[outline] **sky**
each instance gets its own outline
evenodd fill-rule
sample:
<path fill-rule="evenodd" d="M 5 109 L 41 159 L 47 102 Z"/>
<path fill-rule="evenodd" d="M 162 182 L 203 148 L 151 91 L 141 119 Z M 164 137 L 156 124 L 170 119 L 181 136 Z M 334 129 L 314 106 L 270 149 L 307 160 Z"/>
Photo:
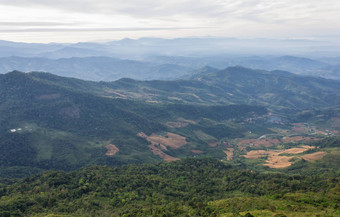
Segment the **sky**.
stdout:
<path fill-rule="evenodd" d="M 227 37 L 250 38 L 270 38 L 285 39 L 308 38 L 327 38 L 340 39 L 340 0 L 334 0 L 205 0 L 77 0 L 0 0 L 0 40 L 47 43 L 52 42 L 71 42 L 116 40 L 124 38 L 158 37 L 165 38 L 196 37 Z"/>

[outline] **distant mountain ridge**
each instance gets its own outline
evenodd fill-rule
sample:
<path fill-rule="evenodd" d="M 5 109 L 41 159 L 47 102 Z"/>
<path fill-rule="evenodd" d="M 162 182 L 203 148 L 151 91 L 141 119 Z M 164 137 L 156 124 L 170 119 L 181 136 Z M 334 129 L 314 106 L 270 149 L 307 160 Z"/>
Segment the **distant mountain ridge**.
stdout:
<path fill-rule="evenodd" d="M 280 71 L 274 71 L 254 70 L 241 67 L 230 67 L 224 70 L 219 70 L 209 67 L 192 76 L 190 80 L 164 81 L 136 81 L 129 79 L 123 79 L 109 83 L 108 87 L 113 88 L 123 95 L 133 97 L 135 92 L 144 93 L 138 97 L 142 99 L 156 101 L 162 101 L 182 103 L 213 104 L 229 104 L 233 103 L 240 104 L 251 104 L 268 106 L 274 109 L 281 109 L 300 110 L 317 107 L 331 107 L 340 104 L 340 96 L 339 92 L 340 86 L 340 81 L 297 75 L 288 72 Z"/>
<path fill-rule="evenodd" d="M 125 60 L 109 57 L 99 56 L 97 57 L 77 57 L 57 59 L 37 58 L 12 57 L 0 58 L 0 73 L 5 73 L 9 71 L 16 70 L 28 72 L 35 71 L 47 71 L 61 76 L 72 77 L 86 80 L 101 81 L 111 81 L 126 77 L 143 80 L 164 79 L 166 80 L 171 79 L 175 79 L 190 73 L 194 69 L 173 64 L 155 64 L 148 62 L 144 62 L 132 60 Z"/>
<path fill-rule="evenodd" d="M 5 73 L 9 71 L 16 70 L 28 72 L 33 71 L 47 71 L 62 76 L 72 77 L 81 79 L 99 81 L 110 81 L 119 79 L 125 77 L 141 80 L 172 80 L 182 78 L 188 78 L 194 73 L 202 70 L 206 70 L 208 66 L 219 70 L 233 66 L 241 66 L 254 69 L 271 70 L 280 70 L 289 71 L 298 74 L 340 80 L 340 74 L 339 65 L 331 65 L 315 60 L 300 57 L 286 56 L 270 58 L 264 57 L 222 57 L 224 56 L 192 58 L 184 57 L 158 57 L 146 58 L 139 60 L 122 59 L 106 56 L 105 53 L 97 52 L 97 56 L 93 53 L 94 56 L 88 56 L 87 50 L 82 48 L 66 48 L 57 53 L 46 53 L 43 58 L 37 57 L 6 57 L 0 58 L 0 73 Z M 45 58 L 52 56 L 64 56 L 68 58 L 53 59 Z M 79 57 L 71 57 L 74 55 Z"/>

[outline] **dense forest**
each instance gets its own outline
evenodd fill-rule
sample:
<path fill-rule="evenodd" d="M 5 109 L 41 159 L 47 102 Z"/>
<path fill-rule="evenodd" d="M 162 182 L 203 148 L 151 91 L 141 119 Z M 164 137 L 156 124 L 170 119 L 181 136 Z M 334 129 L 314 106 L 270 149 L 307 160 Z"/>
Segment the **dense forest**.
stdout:
<path fill-rule="evenodd" d="M 340 216 L 340 187 L 339 178 L 319 178 L 315 176 L 287 175 L 280 173 L 259 173 L 249 170 L 241 170 L 217 160 L 209 158 L 201 159 L 187 159 L 170 163 L 162 163 L 150 165 L 131 165 L 120 167 L 96 166 L 90 166 L 80 170 L 68 173 L 51 171 L 44 174 L 26 178 L 19 182 L 11 185 L 2 184 L 0 191 L 1 198 L 0 203 L 1 216 L 26 216 L 30 215 L 41 216 L 133 216 L 257 216 L 290 216 L 294 213 L 294 216 Z"/>

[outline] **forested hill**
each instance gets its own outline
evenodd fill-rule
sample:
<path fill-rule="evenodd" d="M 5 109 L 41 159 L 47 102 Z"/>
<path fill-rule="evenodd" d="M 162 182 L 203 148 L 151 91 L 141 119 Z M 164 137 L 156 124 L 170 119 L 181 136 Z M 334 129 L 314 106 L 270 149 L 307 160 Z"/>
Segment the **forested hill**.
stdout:
<path fill-rule="evenodd" d="M 16 71 L 0 76 L 0 173 L 2 177 L 11 174 L 28 174 L 32 171 L 44 169 L 57 169 L 68 170 L 91 164 L 97 164 L 120 165 L 128 163 L 141 163 L 162 161 L 161 157 L 150 150 L 150 142 L 138 134 L 149 136 L 153 134 L 161 137 L 170 133 L 180 145 L 175 148 L 156 153 L 166 154 L 174 159 L 194 156 L 193 149 L 198 148 L 206 151 L 207 155 L 216 155 L 216 152 L 220 152 L 219 157 L 224 156 L 223 152 L 209 147 L 206 141 L 192 134 L 196 131 L 212 135 L 218 138 L 243 136 L 249 129 L 243 126 L 237 127 L 227 126 L 219 122 L 227 120 L 240 121 L 258 115 L 263 115 L 268 112 L 264 107 L 243 105 L 229 105 L 209 106 L 151 103 L 114 97 L 110 96 L 111 90 L 99 83 L 60 77 L 45 73 L 33 73 L 27 74 Z M 176 121 L 178 117 L 189 121 L 193 127 L 180 131 L 167 125 L 168 122 Z M 200 122 L 203 118 L 206 122 Z"/>
<path fill-rule="evenodd" d="M 260 174 L 253 171 L 239 170 L 213 159 L 187 159 L 181 161 L 151 165 L 132 165 L 116 168 L 97 166 L 88 167 L 71 173 L 59 172 L 51 172 L 28 178 L 15 184 L 6 186 L 0 186 L 0 216 L 42 216 L 46 215 L 89 216 L 254 216 L 309 216 L 339 216 L 339 179 L 321 179 L 316 177 L 296 175 L 292 176 L 280 174 Z"/>
<path fill-rule="evenodd" d="M 32 79 L 37 80 L 46 84 L 50 84 L 79 92 L 80 91 L 108 97 L 135 99 L 163 103 L 187 103 L 205 105 L 242 104 L 266 106 L 278 111 L 283 110 L 293 112 L 309 109 L 333 107 L 340 105 L 340 81 L 298 75 L 287 72 L 279 71 L 270 71 L 256 70 L 240 67 L 230 67 L 224 70 L 219 70 L 208 68 L 199 71 L 188 80 L 164 81 L 139 81 L 131 79 L 123 79 L 113 82 L 93 82 L 56 76 L 51 74 L 34 72 L 26 75 Z M 11 73 L 7 75 L 0 75 L 2 77 L 12 77 Z"/>
<path fill-rule="evenodd" d="M 255 70 L 241 67 L 230 67 L 221 71 L 208 68 L 204 69 L 193 75 L 190 80 L 166 81 L 137 81 L 130 79 L 123 79 L 110 83 L 109 87 L 113 88 L 122 94 L 131 97 L 135 97 L 134 93 L 139 93 L 138 97 L 149 100 L 187 103 L 210 104 L 228 104 L 232 103 L 243 104 L 254 104 L 266 106 L 276 110 L 283 110 L 294 111 L 315 108 L 333 107 L 340 104 L 340 81 L 297 75 L 288 72 Z"/>

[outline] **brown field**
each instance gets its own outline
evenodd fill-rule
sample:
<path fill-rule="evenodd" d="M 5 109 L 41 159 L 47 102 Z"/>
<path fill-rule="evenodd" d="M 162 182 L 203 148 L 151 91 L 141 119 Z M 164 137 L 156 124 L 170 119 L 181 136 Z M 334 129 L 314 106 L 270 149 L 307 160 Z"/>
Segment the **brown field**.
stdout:
<path fill-rule="evenodd" d="M 264 150 L 251 150 L 253 151 L 249 151 L 246 155 L 243 156 L 246 158 L 251 159 L 255 159 L 263 157 L 268 155 L 268 152 Z"/>
<path fill-rule="evenodd" d="M 303 148 L 294 148 L 283 150 L 279 153 L 282 154 L 280 153 L 290 154 L 297 154 L 302 153 L 309 149 L 312 149 L 310 148 L 305 148 L 301 147 Z M 314 146 L 313 148 L 315 148 Z"/>
<path fill-rule="evenodd" d="M 297 142 L 302 141 L 316 141 L 320 140 L 319 138 L 311 137 L 293 136 L 295 137 L 285 137 L 280 140 L 278 139 L 273 139 L 269 138 L 263 139 L 248 139 L 239 141 L 237 145 L 239 150 L 243 151 L 247 148 L 245 147 L 272 147 L 281 143 Z"/>
<path fill-rule="evenodd" d="M 307 154 L 300 157 L 305 160 L 310 162 L 313 161 L 323 158 L 327 153 L 325 152 L 314 152 L 316 153 Z"/>
<path fill-rule="evenodd" d="M 138 136 L 146 139 L 148 137 L 145 133 L 141 132 L 136 135 Z"/>
<path fill-rule="evenodd" d="M 218 141 L 216 141 L 208 143 L 209 146 L 212 147 L 216 147 L 218 145 Z"/>
<path fill-rule="evenodd" d="M 204 152 L 200 150 L 192 150 L 191 149 L 192 153 L 197 154 L 202 154 Z"/>
<path fill-rule="evenodd" d="M 110 144 L 105 146 L 107 150 L 108 151 L 104 154 L 107 156 L 112 156 L 116 154 L 119 150 L 118 147 L 114 146 L 116 145 Z"/>
<path fill-rule="evenodd" d="M 253 150 L 248 152 L 244 157 L 250 159 L 257 159 L 263 157 L 268 156 L 268 159 L 267 159 L 265 164 L 262 165 L 267 166 L 271 168 L 284 168 L 292 165 L 294 163 L 289 161 L 291 160 L 291 159 L 298 156 L 280 156 L 280 154 L 299 154 L 311 149 L 316 148 L 312 146 L 304 146 L 300 148 L 294 148 L 282 150 L 273 150 L 269 151 L 261 150 Z M 311 155 L 311 156 L 308 154 L 303 156 L 307 156 L 307 159 L 313 159 L 318 157 L 322 154 L 316 155 Z"/>
<path fill-rule="evenodd" d="M 177 149 L 187 144 L 186 139 L 186 138 L 177 134 L 171 133 L 167 133 L 167 137 L 159 136 L 161 135 L 152 134 L 151 136 L 147 137 L 147 140 L 153 144 L 161 144 L 167 147 L 170 147 L 174 149 Z"/>
<path fill-rule="evenodd" d="M 232 160 L 233 156 L 234 149 L 232 148 L 227 148 L 227 150 L 223 150 L 223 151 L 227 156 L 227 160 Z"/>
<path fill-rule="evenodd" d="M 271 168 L 283 168 L 291 166 L 294 163 L 289 161 L 293 158 L 295 157 L 291 156 L 285 156 L 269 155 L 268 158 L 268 160 L 266 160 L 266 164 L 264 164 L 262 165 L 267 166 Z"/>
<path fill-rule="evenodd" d="M 186 138 L 177 134 L 171 133 L 167 133 L 167 136 L 165 137 L 160 135 L 152 134 L 149 136 L 142 132 L 138 133 L 137 135 L 140 137 L 144 138 L 153 144 L 156 144 L 162 146 L 160 147 L 165 147 L 164 151 L 165 150 L 167 146 L 168 147 L 175 149 L 179 148 L 187 144 L 186 139 Z"/>
<path fill-rule="evenodd" d="M 163 148 L 156 144 L 152 144 L 148 146 L 153 153 L 153 154 L 158 156 L 164 160 L 165 161 L 169 162 L 179 160 L 179 158 L 176 158 L 169 155 L 165 153 L 161 150 Z"/>
<path fill-rule="evenodd" d="M 106 90 L 107 93 L 114 94 L 118 96 L 123 98 L 127 98 L 127 96 L 116 91 L 112 90 Z"/>
<path fill-rule="evenodd" d="M 152 134 L 149 136 L 142 132 L 141 132 L 137 134 L 138 136 L 144 138 L 150 142 L 152 144 L 148 146 L 153 153 L 153 154 L 158 156 L 168 162 L 178 160 L 180 159 L 171 156 L 163 152 L 164 151 L 168 150 L 167 148 L 169 147 L 175 149 L 179 148 L 187 144 L 186 139 L 185 137 L 172 133 L 167 133 L 166 137 L 154 134 Z"/>

